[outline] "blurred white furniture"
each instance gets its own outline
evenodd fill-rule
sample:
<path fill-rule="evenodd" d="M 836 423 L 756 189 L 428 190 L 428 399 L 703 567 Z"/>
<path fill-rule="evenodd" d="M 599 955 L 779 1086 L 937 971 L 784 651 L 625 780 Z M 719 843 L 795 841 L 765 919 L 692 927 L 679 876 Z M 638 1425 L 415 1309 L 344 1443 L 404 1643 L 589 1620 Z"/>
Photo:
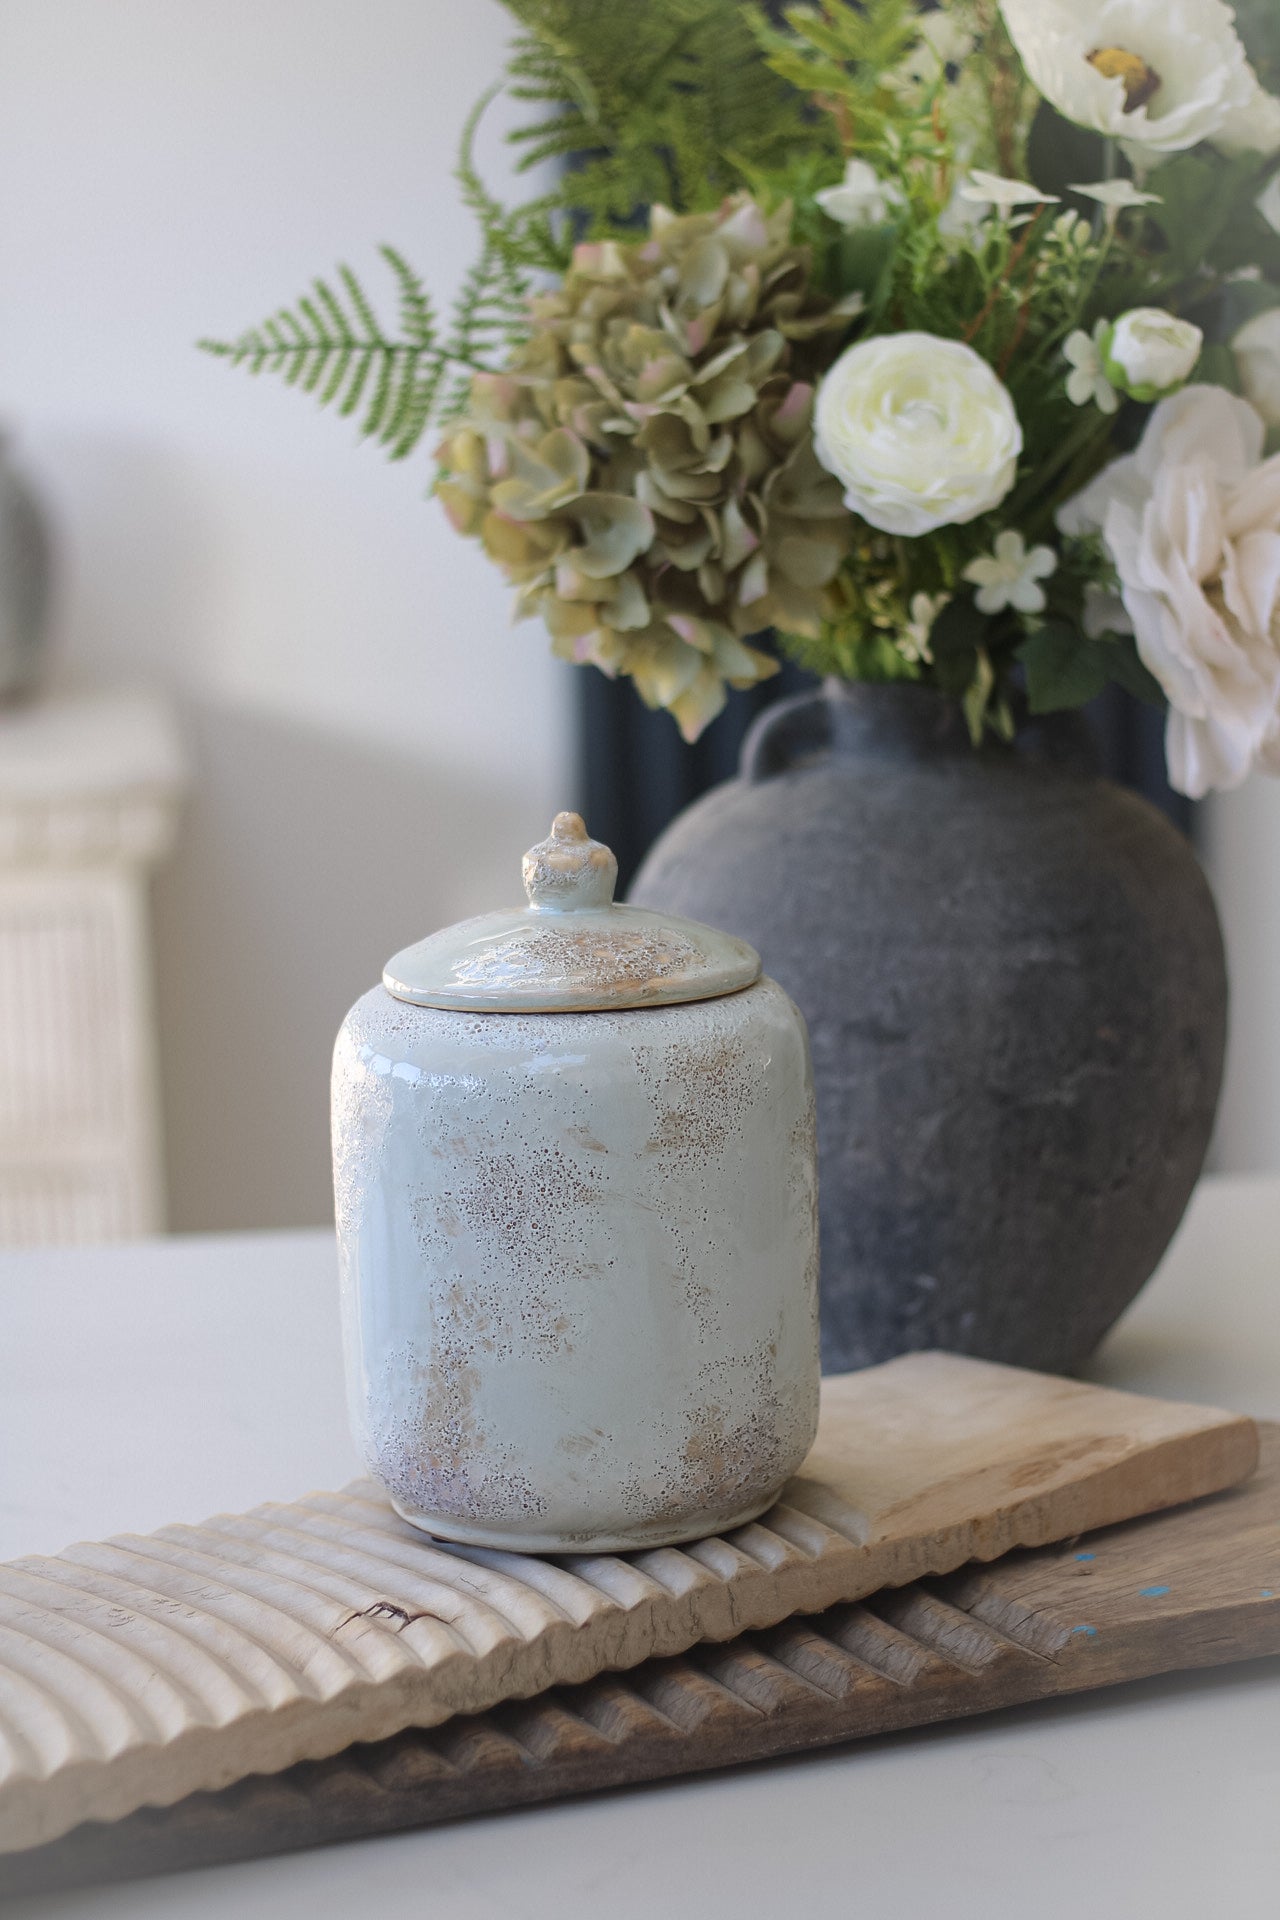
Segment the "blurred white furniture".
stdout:
<path fill-rule="evenodd" d="M 185 777 L 180 741 L 169 708 L 150 693 L 71 690 L 0 711 L 0 1243 L 12 1245 L 113 1239 L 161 1230 L 164 1216 L 159 1106 L 147 898 L 148 874 L 172 844 Z"/>
<path fill-rule="evenodd" d="M 375 1913 L 382 1919 L 652 1920 L 655 1912 L 755 1920 L 862 1914 L 870 1920 L 1119 1920 L 1275 1920 L 1280 1879 L 1280 1659 L 1169 1676 L 767 1764 L 295 1855 L 10 1904 L 4 1920 L 335 1920 Z M 149 1246 L 0 1254 L 0 1559 L 229 1510 L 340 1483 L 360 1470 L 345 1429 L 333 1235 L 315 1233 L 176 1238 Z M 1280 1417 L 1280 1178 L 1206 1181 L 1161 1271 L 1105 1345 L 1091 1372 L 1108 1383 Z"/>

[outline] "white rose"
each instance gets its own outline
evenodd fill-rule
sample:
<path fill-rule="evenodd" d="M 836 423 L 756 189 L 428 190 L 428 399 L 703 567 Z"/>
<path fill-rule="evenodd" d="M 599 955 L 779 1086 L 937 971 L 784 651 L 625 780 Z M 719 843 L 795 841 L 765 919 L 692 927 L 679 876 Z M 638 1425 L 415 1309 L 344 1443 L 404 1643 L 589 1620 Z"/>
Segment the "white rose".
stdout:
<path fill-rule="evenodd" d="M 1272 308 L 1256 315 L 1239 329 L 1231 343 L 1245 395 L 1269 427 L 1280 427 L 1280 308 Z"/>
<path fill-rule="evenodd" d="M 1275 151 L 1280 145 L 1280 106 L 1261 89 L 1233 27 L 1233 9 L 1219 0 L 1072 0 L 1001 0 L 1001 11 L 1032 84 L 1065 118 L 1155 154 L 1177 152 L 1209 139 L 1229 150 Z"/>
<path fill-rule="evenodd" d="M 1280 233 L 1280 170 L 1272 175 L 1255 203 L 1258 211 L 1275 232 Z"/>
<path fill-rule="evenodd" d="M 882 224 L 888 219 L 890 208 L 899 205 L 903 198 L 902 190 L 894 183 L 882 180 L 866 161 L 851 158 L 846 165 L 844 179 L 840 184 L 818 191 L 814 197 L 821 210 L 842 226 L 852 228 Z"/>
<path fill-rule="evenodd" d="M 1112 383 L 1139 400 L 1153 400 L 1181 384 L 1189 375 L 1198 360 L 1204 336 L 1199 327 L 1158 308 L 1134 308 L 1119 316 L 1102 345 L 1104 369 Z"/>
<path fill-rule="evenodd" d="M 1023 437 L 1011 396 L 986 362 L 969 346 L 919 331 L 877 337 L 848 348 L 818 386 L 814 420 L 815 444 L 820 461 L 845 484 L 845 503 L 875 528 L 916 537 L 946 524 L 967 522 L 998 505 L 1013 484 Z"/>
<path fill-rule="evenodd" d="M 1255 764 L 1280 773 L 1280 455 L 1261 463 L 1264 423 L 1250 404 L 1217 386 L 1193 385 L 1158 403 L 1136 451 L 1112 463 L 1059 512 L 1059 523 L 1067 533 L 1101 532 L 1115 565 L 1140 657 L 1169 697 L 1166 751 L 1172 785 L 1195 798 L 1212 788 L 1237 787 Z"/>

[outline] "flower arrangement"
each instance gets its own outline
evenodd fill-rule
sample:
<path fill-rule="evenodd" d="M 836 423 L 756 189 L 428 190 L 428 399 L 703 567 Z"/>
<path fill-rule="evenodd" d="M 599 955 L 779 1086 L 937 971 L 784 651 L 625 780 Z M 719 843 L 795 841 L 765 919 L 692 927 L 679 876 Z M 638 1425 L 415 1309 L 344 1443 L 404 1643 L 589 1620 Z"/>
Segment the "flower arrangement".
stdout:
<path fill-rule="evenodd" d="M 1280 8 L 1261 0 L 1234 11 L 1221 0 L 825 0 L 771 17 L 736 0 L 506 0 L 519 25 L 505 82 L 536 114 L 511 136 L 525 164 L 567 162 L 556 186 L 513 208 L 498 204 L 477 175 L 469 120 L 458 171 L 482 244 L 447 330 L 403 256 L 383 249 L 401 292 L 401 328 L 388 333 L 350 270 L 216 353 L 301 384 L 402 457 L 441 423 L 435 491 L 460 533 L 478 539 L 515 588 L 517 613 L 541 616 L 557 654 L 624 676 L 695 738 L 727 696 L 775 671 L 779 652 L 822 674 L 928 683 L 962 702 L 974 738 L 1012 735 L 1020 702 L 1034 713 L 1082 704 L 1113 680 L 1166 707 L 1170 779 L 1189 795 L 1238 784 L 1255 765 L 1280 773 L 1280 452 L 1280 252 Z"/>

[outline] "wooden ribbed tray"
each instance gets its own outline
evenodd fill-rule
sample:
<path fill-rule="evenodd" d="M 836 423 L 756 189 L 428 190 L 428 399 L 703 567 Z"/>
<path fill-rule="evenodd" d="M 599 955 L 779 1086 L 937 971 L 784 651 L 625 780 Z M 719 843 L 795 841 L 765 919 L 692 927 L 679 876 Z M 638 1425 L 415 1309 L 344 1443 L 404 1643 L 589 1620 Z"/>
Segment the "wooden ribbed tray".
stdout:
<path fill-rule="evenodd" d="M 371 1484 L 235 1516 L 77 1547 L 0 1567 L 0 1852 L 39 1845 L 90 1818 L 109 1819 L 394 1734 L 714 1641 L 1025 1545 L 1037 1545 L 1231 1485 L 1253 1468 L 1258 1438 L 1251 1421 L 953 1357 L 920 1354 L 825 1383 L 820 1438 L 804 1469 L 762 1522 L 678 1549 L 556 1560 L 434 1545 L 397 1518 Z"/>
<path fill-rule="evenodd" d="M 1280 1426 L 1265 1427 L 1263 1468 L 1243 1486 L 1169 1513 L 1127 1523 L 1064 1545 L 1010 1555 L 996 1565 L 904 1588 L 715 1646 L 469 1717 L 299 1766 L 107 1825 L 90 1822 L 51 1846 L 0 1858 L 0 1895 L 228 1861 L 430 1824 L 453 1818 L 748 1761 L 1175 1670 L 1280 1652 Z"/>

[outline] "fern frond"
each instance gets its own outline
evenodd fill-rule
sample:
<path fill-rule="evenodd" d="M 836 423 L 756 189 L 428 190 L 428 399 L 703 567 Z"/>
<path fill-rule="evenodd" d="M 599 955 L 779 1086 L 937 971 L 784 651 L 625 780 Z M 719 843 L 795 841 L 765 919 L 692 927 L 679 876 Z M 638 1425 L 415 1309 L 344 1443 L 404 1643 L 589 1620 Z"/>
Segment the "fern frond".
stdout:
<path fill-rule="evenodd" d="M 829 110 L 840 125 L 845 145 L 872 146 L 895 115 L 892 97 L 885 92 L 884 77 L 907 57 L 920 40 L 920 17 L 913 0 L 866 0 L 854 7 L 842 0 L 817 0 L 817 5 L 793 5 L 783 9 L 784 28 L 777 27 L 759 3 L 749 10 L 749 24 L 772 72 Z"/>
<path fill-rule="evenodd" d="M 500 81 L 484 91 L 464 121 L 454 172 L 464 203 L 478 224 L 484 249 L 493 251 L 502 259 L 511 275 L 522 279 L 530 271 L 562 272 L 568 264 L 569 248 L 557 237 L 551 217 L 563 206 L 563 194 L 557 190 L 512 209 L 505 208 L 485 185 L 474 156 L 475 137 L 483 115 L 502 89 Z"/>
<path fill-rule="evenodd" d="M 741 0 L 646 0 L 640 6 L 619 6 L 616 0 L 504 0 L 521 27 L 508 63 L 511 96 L 548 110 L 509 134 L 521 172 L 547 160 L 570 164 L 561 187 L 542 204 L 543 220 L 588 236 L 629 233 L 638 209 L 659 199 L 684 212 L 707 208 L 746 185 L 743 165 L 760 170 L 798 146 L 828 145 L 836 152 L 835 134 L 815 126 L 804 96 L 765 62 Z"/>
<path fill-rule="evenodd" d="M 353 271 L 344 265 L 339 265 L 338 274 L 348 298 L 357 321 L 368 336 L 377 336 L 380 324 Z"/>
<path fill-rule="evenodd" d="M 399 287 L 401 325 L 405 338 L 425 350 L 431 349 L 435 344 L 437 329 L 432 305 L 421 280 L 397 250 L 384 243 L 378 250 L 392 270 Z"/>
<path fill-rule="evenodd" d="M 484 92 L 463 126 L 456 171 L 461 194 L 479 229 L 480 250 L 443 324 L 420 277 L 396 248 L 381 248 L 397 300 L 397 323 L 385 327 L 357 276 L 345 265 L 258 326 L 229 341 L 203 341 L 205 349 L 254 374 L 272 374 L 350 419 L 398 460 L 415 449 L 431 422 L 463 408 L 473 373 L 498 369 L 529 331 L 529 299 L 542 274 L 563 274 L 579 237 L 632 235 L 639 210 L 659 200 L 682 212 L 708 208 L 786 164 L 791 151 L 839 154 L 834 131 L 825 119 L 815 122 L 806 96 L 764 59 L 742 0 L 646 0 L 631 6 L 612 0 L 504 0 L 519 26 L 506 66 L 507 91 L 534 111 L 509 136 L 517 172 L 556 162 L 561 177 L 548 190 L 508 208 L 487 188 L 473 154 L 477 127 L 502 82 Z M 865 0 L 870 12 L 909 6 L 909 0 Z M 840 0 L 824 0 L 825 11 L 844 10 Z"/>
<path fill-rule="evenodd" d="M 399 333 L 386 331 L 359 279 L 347 265 L 338 266 L 335 283 L 319 277 L 297 301 L 231 341 L 203 340 L 203 349 L 255 374 L 272 373 L 346 417 L 358 416 L 361 436 L 376 439 L 393 459 L 403 459 L 416 447 L 432 418 L 450 367 L 461 364 L 469 375 L 477 366 L 476 348 L 486 329 L 476 325 L 455 326 L 449 346 L 441 344 L 435 311 L 421 280 L 398 250 L 385 245 L 380 251 L 392 273 L 399 299 Z"/>

